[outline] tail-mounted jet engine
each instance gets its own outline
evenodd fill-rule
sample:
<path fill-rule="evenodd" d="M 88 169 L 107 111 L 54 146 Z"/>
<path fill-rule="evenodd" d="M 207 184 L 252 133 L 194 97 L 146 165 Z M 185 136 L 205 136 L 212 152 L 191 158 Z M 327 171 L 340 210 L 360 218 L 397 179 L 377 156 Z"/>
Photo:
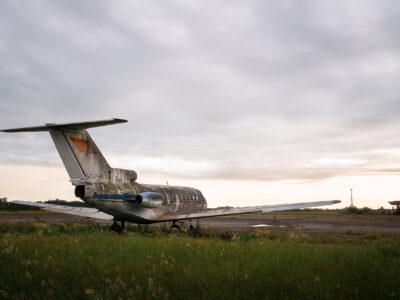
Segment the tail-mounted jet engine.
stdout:
<path fill-rule="evenodd" d="M 94 196 L 94 189 L 92 185 L 79 185 L 75 187 L 75 196 L 79 198 L 89 198 Z"/>
<path fill-rule="evenodd" d="M 135 202 L 139 204 L 144 207 L 149 208 L 155 208 L 161 206 L 163 202 L 163 197 L 161 194 L 154 192 L 145 192 L 138 194 L 135 198 Z"/>

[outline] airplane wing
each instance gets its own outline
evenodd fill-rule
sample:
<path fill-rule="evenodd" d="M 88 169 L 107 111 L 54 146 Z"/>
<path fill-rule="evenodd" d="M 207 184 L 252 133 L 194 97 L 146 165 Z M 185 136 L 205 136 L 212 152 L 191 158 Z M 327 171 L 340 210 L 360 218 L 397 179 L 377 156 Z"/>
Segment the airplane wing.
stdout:
<path fill-rule="evenodd" d="M 314 202 L 296 203 L 272 205 L 258 206 L 235 208 L 226 208 L 206 210 L 203 211 L 185 214 L 177 214 L 163 215 L 162 217 L 151 220 L 157 222 L 182 220 L 204 218 L 211 217 L 232 215 L 249 213 L 281 211 L 288 210 L 320 206 L 336 204 L 342 202 L 338 200 L 330 200 L 328 201 L 320 201 Z M 114 216 L 101 212 L 95 208 L 77 207 L 30 202 L 26 201 L 11 201 L 10 203 L 35 207 L 38 207 L 45 210 L 68 214 L 107 220 L 113 220 Z"/>
<path fill-rule="evenodd" d="M 165 215 L 158 221 L 166 221 L 192 219 L 211 217 L 232 215 L 241 214 L 261 212 L 266 212 L 281 211 L 321 206 L 330 205 L 342 202 L 339 200 L 330 200 L 328 201 L 320 201 L 314 202 L 296 203 L 284 204 L 272 205 L 258 206 L 235 208 L 224 208 L 218 209 L 208 210 L 186 214 L 181 214 Z"/>
<path fill-rule="evenodd" d="M 74 215 L 85 217 L 95 218 L 99 219 L 108 220 L 113 220 L 114 216 L 101 212 L 94 208 L 78 207 L 59 205 L 51 204 L 39 203 L 24 201 L 11 201 L 10 203 L 14 204 L 23 205 L 34 207 L 38 207 L 44 210 Z"/>

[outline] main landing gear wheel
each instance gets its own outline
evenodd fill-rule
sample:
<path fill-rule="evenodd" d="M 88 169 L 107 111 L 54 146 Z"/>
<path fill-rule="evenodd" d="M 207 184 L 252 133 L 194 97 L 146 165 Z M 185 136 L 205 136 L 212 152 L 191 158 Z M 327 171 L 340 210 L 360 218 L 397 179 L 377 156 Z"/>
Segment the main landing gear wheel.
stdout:
<path fill-rule="evenodd" d="M 121 222 L 120 226 L 115 219 L 112 226 L 110 226 L 110 230 L 111 230 L 120 234 L 122 233 L 125 228 L 125 222 L 121 221 Z"/>
<path fill-rule="evenodd" d="M 181 222 L 174 220 L 172 226 L 171 224 L 171 228 L 177 228 L 175 229 L 180 230 L 180 226 L 176 224 L 179 223 L 181 225 L 184 223 L 182 222 Z"/>

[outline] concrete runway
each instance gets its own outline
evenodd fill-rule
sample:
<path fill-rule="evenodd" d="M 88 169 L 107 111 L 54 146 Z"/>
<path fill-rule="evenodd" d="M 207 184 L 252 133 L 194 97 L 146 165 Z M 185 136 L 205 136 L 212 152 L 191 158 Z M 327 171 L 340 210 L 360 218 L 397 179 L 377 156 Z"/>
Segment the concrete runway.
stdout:
<path fill-rule="evenodd" d="M 200 224 L 202 228 L 211 228 L 224 230 L 241 231 L 259 227 L 268 227 L 272 229 L 281 230 L 285 228 L 290 229 L 297 229 L 301 228 L 305 231 L 321 231 L 336 230 L 340 231 L 347 230 L 359 231 L 400 233 L 400 216 L 390 215 L 357 215 L 321 214 L 302 212 L 297 213 L 252 215 L 241 215 L 230 217 L 204 218 L 199 220 Z M 97 223 L 106 224 L 111 224 L 111 221 L 107 221 L 70 215 L 38 211 L 40 212 L 31 212 L 0 214 L 0 223 L 14 223 L 39 222 L 62 223 L 85 223 L 90 224 Z M 191 224 L 196 225 L 197 220 L 193 220 Z M 150 226 L 161 226 L 158 224 L 153 224 Z"/>
<path fill-rule="evenodd" d="M 295 215 L 268 215 L 262 218 L 243 218 L 210 218 L 201 220 L 201 227 L 230 229 L 235 230 L 251 227 L 252 228 L 262 227 L 279 228 L 300 228 L 318 231 L 323 230 L 348 230 L 359 231 L 400 233 L 400 216 L 321 216 L 314 216 L 311 218 L 308 216 L 299 214 Z"/>

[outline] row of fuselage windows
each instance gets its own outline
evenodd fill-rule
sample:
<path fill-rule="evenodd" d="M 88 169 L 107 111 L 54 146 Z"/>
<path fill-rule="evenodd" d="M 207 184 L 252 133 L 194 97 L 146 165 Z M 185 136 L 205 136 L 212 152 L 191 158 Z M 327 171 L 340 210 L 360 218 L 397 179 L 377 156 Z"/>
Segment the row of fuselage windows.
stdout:
<path fill-rule="evenodd" d="M 178 200 L 176 199 L 183 200 L 200 200 L 199 196 L 194 194 L 187 194 L 183 195 L 173 194 L 166 194 L 166 199 L 169 200 Z"/>

